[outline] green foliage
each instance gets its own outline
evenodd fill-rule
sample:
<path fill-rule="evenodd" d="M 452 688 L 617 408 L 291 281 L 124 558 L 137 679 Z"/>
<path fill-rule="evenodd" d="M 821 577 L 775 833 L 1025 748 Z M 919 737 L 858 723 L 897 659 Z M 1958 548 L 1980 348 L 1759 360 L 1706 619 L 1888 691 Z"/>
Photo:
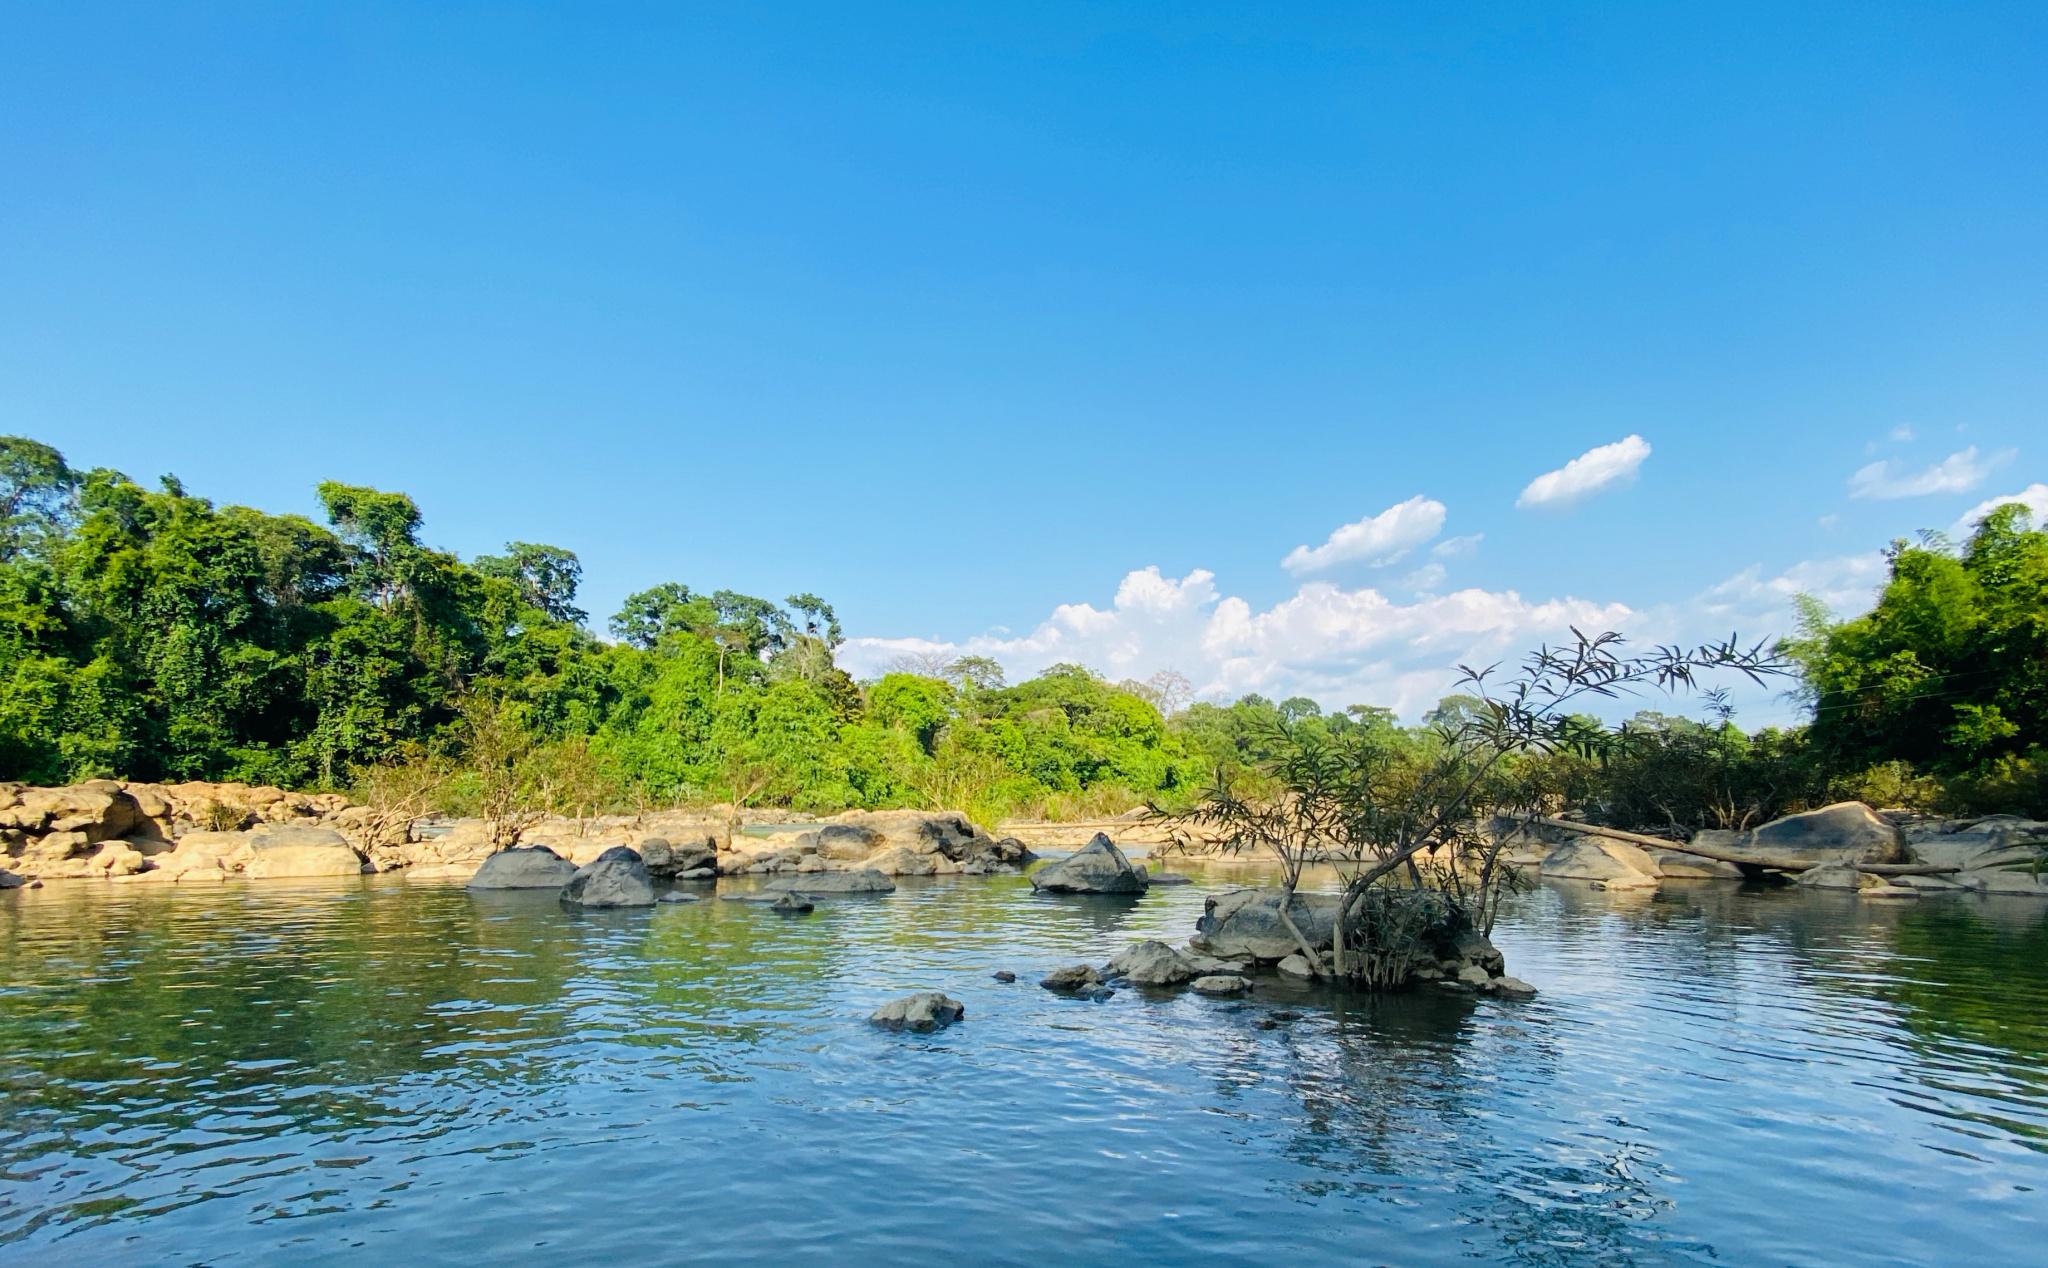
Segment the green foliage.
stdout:
<path fill-rule="evenodd" d="M 329 522 L 211 503 L 169 477 L 150 488 L 108 468 L 77 473 L 54 448 L 0 436 L 0 777 L 53 784 L 87 778 L 234 779 L 302 787 L 406 788 L 382 799 L 478 806 L 485 798 L 472 757 L 481 700 L 513 752 L 517 795 L 572 814 L 609 806 L 699 800 L 823 809 L 900 806 L 963 807 L 982 817 L 1106 818 L 1145 804 L 1184 810 L 1220 777 L 1244 792 L 1272 791 L 1284 743 L 1351 744 L 1425 761 L 1441 728 L 1470 727 L 1492 716 L 1482 693 L 1446 698 L 1418 729 L 1369 704 L 1330 712 L 1305 697 L 1193 703 L 1193 684 L 1173 671 L 1118 684 L 1071 664 L 1013 685 L 988 657 L 924 655 L 863 688 L 834 663 L 844 632 L 831 605 L 808 591 L 774 601 L 669 582 L 632 594 L 608 623 L 616 643 L 593 637 L 575 603 L 582 566 L 569 549 L 521 541 L 469 562 L 424 543 L 420 508 L 404 494 L 330 482 L 317 488 Z M 1932 808 L 2048 811 L 2048 539 L 2010 507 L 1993 513 L 1960 551 L 1936 541 L 1894 548 L 1892 581 L 1871 615 L 1837 625 L 1808 603 L 1804 635 L 1790 644 L 1818 713 L 1810 730 L 1745 735 L 1730 724 L 1642 715 L 1598 754 L 1564 745 L 1514 755 L 1501 767 L 1548 808 L 1585 807 L 1630 827 L 1734 826 L 1837 795 Z"/>
<path fill-rule="evenodd" d="M 2040 746 L 2048 731 L 2048 534 L 2031 528 L 2027 508 L 2013 503 L 1989 512 L 1959 552 L 1936 536 L 1915 545 L 1895 542 L 1890 553 L 1890 579 L 1871 613 L 1837 624 L 1811 609 L 1804 635 L 1786 645 L 1802 669 L 1814 716 L 1808 739 L 1828 770 L 1861 772 L 1886 763 L 1903 763 L 1915 778 L 1935 778 L 1947 791 L 1937 799 L 1956 812 L 2011 810 L 2048 815 L 2038 776 Z"/>

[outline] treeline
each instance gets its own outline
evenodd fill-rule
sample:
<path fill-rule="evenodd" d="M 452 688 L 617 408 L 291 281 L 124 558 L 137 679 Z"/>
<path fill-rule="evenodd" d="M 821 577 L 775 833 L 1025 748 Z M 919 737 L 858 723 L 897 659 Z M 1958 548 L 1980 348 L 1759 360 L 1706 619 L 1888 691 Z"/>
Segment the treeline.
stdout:
<path fill-rule="evenodd" d="M 1392 754 L 1432 743 L 1429 727 L 1400 728 L 1386 711 L 1361 706 L 1328 715 L 1307 699 L 1195 703 L 1178 675 L 1114 684 L 1071 664 L 1012 685 L 993 661 L 970 657 L 904 665 L 872 682 L 855 683 L 833 660 L 843 632 L 830 604 L 810 593 L 774 600 L 669 582 L 632 595 L 598 638 L 576 604 L 581 565 L 570 550 L 522 541 L 469 561 L 423 543 L 421 511 L 406 495 L 327 482 L 317 489 L 327 522 L 211 503 L 166 476 L 153 489 L 110 469 L 75 471 L 56 450 L 28 439 L 0 437 L 0 778 L 52 784 L 94 778 L 242 780 L 304 789 L 414 782 L 444 799 L 521 798 L 572 813 L 689 801 L 773 804 L 814 811 L 904 805 L 964 808 L 982 818 L 1088 816 L 1197 799 L 1221 769 L 1253 771 L 1285 729 L 1372 734 Z M 2013 507 L 1994 513 L 1960 552 L 1937 540 L 1894 547 L 1892 581 L 1872 614 L 1837 626 L 1816 614 L 1789 644 L 1816 713 L 1810 727 L 1748 736 L 1729 723 L 1644 717 L 1606 752 L 1527 756 L 1520 773 L 1621 822 L 1700 826 L 1858 790 L 1874 801 L 2041 811 L 2048 699 L 2048 540 Z"/>

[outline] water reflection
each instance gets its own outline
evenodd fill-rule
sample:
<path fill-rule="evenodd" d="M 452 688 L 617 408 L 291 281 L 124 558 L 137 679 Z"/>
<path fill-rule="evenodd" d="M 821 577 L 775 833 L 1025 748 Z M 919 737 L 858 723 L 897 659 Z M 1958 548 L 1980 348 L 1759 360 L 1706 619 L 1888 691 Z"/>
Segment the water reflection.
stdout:
<path fill-rule="evenodd" d="M 1199 885 L 1117 900 L 1035 895 L 1020 878 L 935 878 L 796 918 L 717 900 L 630 912 L 565 913 L 551 897 L 382 881 L 201 889 L 59 885 L 0 899 L 0 1256 L 94 1263 L 353 1259 L 366 1248 L 423 1260 L 549 1255 L 568 1261 L 661 1262 L 669 1224 L 687 1208 L 692 1253 L 738 1262 L 801 1254 L 854 1237 L 876 1258 L 1140 1263 L 1264 1257 L 1278 1244 L 1302 1262 L 1504 1260 L 1563 1262 L 2026 1258 L 2048 1160 L 2048 914 L 2029 904 L 1935 899 L 1889 906 L 1800 891 L 1703 883 L 1626 896 L 1552 885 L 1515 898 L 1497 934 L 1517 973 L 1544 987 L 1532 1003 L 1434 993 L 1365 1002 L 1278 983 L 1243 1003 L 1124 992 L 1105 1004 L 1063 999 L 1028 984 L 1055 964 L 1104 959 L 1136 937 L 1185 938 L 1207 891 L 1242 883 L 1244 869 L 1215 869 Z M 859 1021 L 879 998 L 935 986 L 968 1001 L 967 1024 L 928 1039 L 878 1034 Z M 486 1195 L 517 1194 L 528 1218 L 509 1222 Z"/>

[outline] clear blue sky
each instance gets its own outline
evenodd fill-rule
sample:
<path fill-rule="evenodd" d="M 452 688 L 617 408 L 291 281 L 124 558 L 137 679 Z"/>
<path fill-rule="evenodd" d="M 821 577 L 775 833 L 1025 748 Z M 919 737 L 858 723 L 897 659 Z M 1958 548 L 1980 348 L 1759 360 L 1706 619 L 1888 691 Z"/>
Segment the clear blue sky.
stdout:
<path fill-rule="evenodd" d="M 1869 588 L 1848 558 L 2048 478 L 2048 6 L 2034 4 L 1286 6 L 14 4 L 0 10 L 0 426 L 145 479 L 169 471 L 216 499 L 311 513 L 323 477 L 407 490 L 422 503 L 430 541 L 471 555 L 517 536 L 579 551 L 593 612 L 654 581 L 827 595 L 855 634 L 1003 649 L 1020 669 L 1068 653 L 1132 674 L 1172 663 L 1209 688 L 1416 693 L 1468 647 L 1437 637 L 1451 594 L 1468 616 L 1505 595 L 1623 606 L 1646 633 L 1772 615 L 1791 582 Z M 1446 508 L 1435 539 L 1485 534 L 1430 576 L 1428 540 L 1383 566 L 1361 556 L 1299 575 L 1280 559 L 1419 494 Z M 1632 434 L 1652 449 L 1635 473 L 1563 509 L 1517 509 L 1530 479 Z M 1176 591 L 1195 614 L 1112 609 L 1120 581 L 1150 565 L 1169 581 L 1206 569 L 1215 592 Z M 1555 622 L 1527 612 L 1502 618 L 1501 647 Z M 1060 604 L 1085 604 L 1061 638 L 1029 640 Z M 1701 595 L 1755 567 L 1722 609 Z"/>

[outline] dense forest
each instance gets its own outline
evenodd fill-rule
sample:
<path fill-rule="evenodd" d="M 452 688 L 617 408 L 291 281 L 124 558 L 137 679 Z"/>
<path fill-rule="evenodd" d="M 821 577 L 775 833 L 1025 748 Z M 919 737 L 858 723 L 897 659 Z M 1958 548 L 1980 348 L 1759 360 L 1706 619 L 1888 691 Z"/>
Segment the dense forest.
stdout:
<path fill-rule="evenodd" d="M 166 476 L 152 489 L 112 469 L 74 470 L 54 448 L 23 438 L 0 438 L 0 778 L 52 784 L 90 778 L 238 780 L 300 788 L 353 788 L 438 771 L 448 799 L 477 796 L 476 770 L 502 774 L 520 795 L 568 813 L 703 800 L 812 810 L 904 805 L 962 807 L 982 818 L 1084 816 L 1193 801 L 1223 771 L 1254 771 L 1273 745 L 1308 733 L 1366 735 L 1391 755 L 1427 750 L 1433 733 L 1365 704 L 1329 714 L 1308 699 L 1195 702 L 1177 674 L 1117 684 L 1072 664 L 1011 685 L 996 662 L 972 657 L 917 663 L 858 684 L 834 663 L 842 630 L 830 604 L 810 593 L 775 601 L 669 581 L 632 595 L 597 635 L 576 603 L 581 566 L 570 550 L 522 541 L 469 561 L 423 543 L 421 511 L 407 495 L 327 482 L 317 489 L 328 522 L 212 503 Z M 1639 714 L 1609 746 L 1527 755 L 1515 772 L 1557 801 L 1638 826 L 1730 826 L 1841 795 L 1935 810 L 2048 812 L 2048 538 L 2012 505 L 1995 511 L 1959 546 L 1934 535 L 1890 548 L 1890 578 L 1873 611 L 1839 624 L 1809 604 L 1801 630 L 1782 645 L 1812 712 L 1808 726 L 1746 734 L 1728 719 Z M 1476 705 L 1452 696 L 1436 717 Z"/>

